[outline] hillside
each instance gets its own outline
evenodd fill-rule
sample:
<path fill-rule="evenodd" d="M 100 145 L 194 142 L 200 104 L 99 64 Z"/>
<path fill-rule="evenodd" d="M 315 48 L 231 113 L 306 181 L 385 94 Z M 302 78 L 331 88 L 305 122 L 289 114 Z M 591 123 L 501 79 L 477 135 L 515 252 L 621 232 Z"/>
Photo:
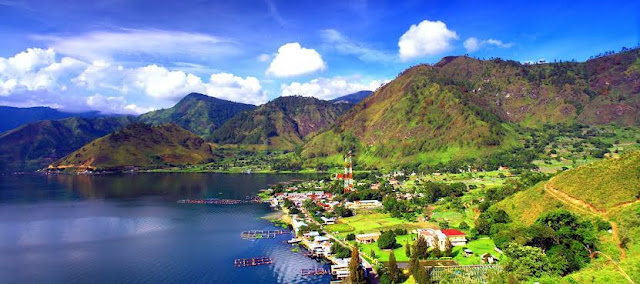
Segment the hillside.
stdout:
<path fill-rule="evenodd" d="M 30 171 L 45 167 L 49 164 L 65 156 L 91 141 L 123 127 L 132 122 L 132 117 L 121 117 L 85 118 L 74 117 L 61 120 L 48 120 L 27 124 L 0 134 L 0 172 L 15 171 Z"/>
<path fill-rule="evenodd" d="M 481 60 L 463 56 L 446 57 L 434 65 L 418 65 L 404 71 L 395 79 L 378 90 L 344 115 L 333 128 L 314 137 L 304 148 L 303 156 L 321 162 L 339 162 L 339 153 L 348 148 L 356 148 L 359 155 L 358 161 L 365 166 L 392 166 L 400 164 L 434 164 L 482 157 L 517 146 L 519 143 L 514 131 L 521 127 L 539 127 L 547 123 L 581 123 L 592 125 L 615 123 L 621 125 L 640 125 L 640 50 L 634 49 L 581 62 L 565 62 L 542 64 L 526 64 L 498 59 L 490 60 Z"/>
<path fill-rule="evenodd" d="M 598 248 L 604 256 L 598 258 L 587 267 L 568 276 L 580 283 L 620 283 L 627 282 L 621 268 L 631 279 L 640 280 L 640 152 L 631 152 L 617 158 L 600 161 L 561 173 L 551 179 L 507 198 L 494 205 L 491 210 L 502 209 L 515 221 L 514 227 L 533 224 L 541 215 L 560 209 L 568 210 L 587 220 L 603 220 L 610 224 L 611 232 L 604 232 L 598 235 L 600 244 Z M 610 258 L 616 261 L 619 268 L 611 262 Z"/>
<path fill-rule="evenodd" d="M 241 113 L 228 121 L 212 134 L 212 138 L 214 142 L 222 144 L 262 144 L 278 149 L 292 149 L 296 146 L 303 144 L 303 140 L 307 137 L 330 127 L 336 119 L 353 105 L 342 103 L 334 103 L 309 97 L 291 96 L 277 98 L 251 111 Z"/>
<path fill-rule="evenodd" d="M 361 91 L 354 93 L 339 97 L 329 101 L 334 103 L 339 102 L 344 102 L 353 104 L 357 104 L 361 101 L 369 96 L 374 92 L 370 91 Z"/>
<path fill-rule="evenodd" d="M 131 166 L 143 167 L 147 168 L 178 164 L 196 164 L 210 162 L 216 158 L 212 146 L 196 135 L 174 124 L 164 124 L 153 126 L 141 123 L 133 123 L 122 129 L 113 133 L 97 139 L 89 143 L 51 165 L 55 168 L 98 169 L 110 169 Z"/>
<path fill-rule="evenodd" d="M 167 109 L 158 110 L 143 114 L 139 118 L 140 122 L 152 124 L 174 123 L 198 135 L 205 137 L 209 136 L 226 121 L 240 112 L 255 109 L 254 105 L 232 102 L 197 93 L 191 93 L 178 102 L 175 106 Z"/>
<path fill-rule="evenodd" d="M 571 170 L 564 172 L 550 181 L 546 186 L 559 191 L 571 197 L 580 199 L 594 206 L 596 210 L 604 212 L 622 204 L 635 201 L 640 199 L 640 152 L 631 152 L 618 158 L 608 159 L 590 164 Z"/>
<path fill-rule="evenodd" d="M 467 99 L 460 89 L 448 86 L 448 81 L 438 76 L 438 69 L 431 66 L 421 65 L 408 70 L 354 107 L 338 121 L 336 127 L 315 137 L 305 147 L 303 155 L 309 158 L 320 157 L 339 153 L 348 148 L 357 148 L 358 162 L 369 166 L 392 165 L 412 163 L 434 163 L 480 156 L 482 151 L 490 152 L 509 147 L 514 144 L 514 135 L 508 126 L 504 125 L 499 117 L 483 109 Z"/>
<path fill-rule="evenodd" d="M 73 117 L 82 117 L 89 118 L 98 116 L 98 112 L 71 113 L 63 112 L 47 107 L 37 107 L 23 108 L 4 106 L 0 106 L 0 133 L 17 127 L 24 124 L 45 120 L 55 120 Z"/>

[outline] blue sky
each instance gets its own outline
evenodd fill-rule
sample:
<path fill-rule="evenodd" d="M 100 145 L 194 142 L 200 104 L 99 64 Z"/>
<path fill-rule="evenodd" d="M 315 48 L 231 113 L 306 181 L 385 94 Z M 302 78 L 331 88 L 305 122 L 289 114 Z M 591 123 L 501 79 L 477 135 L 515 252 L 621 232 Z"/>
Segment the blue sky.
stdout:
<path fill-rule="evenodd" d="M 195 91 L 230 100 L 256 104 L 260 104 L 279 96 L 298 94 L 328 99 L 363 89 L 374 89 L 408 67 L 420 63 L 434 63 L 444 56 L 467 54 L 482 58 L 499 57 L 521 61 L 585 59 L 601 52 L 637 45 L 640 40 L 640 4 L 636 1 L 518 1 L 322 1 L 288 1 L 122 0 L 94 1 L 41 0 L 34 1 L 0 0 L 0 101 L 0 105 L 27 106 L 45 105 L 71 111 L 98 110 L 108 113 L 138 113 L 171 106 L 188 92 Z"/>

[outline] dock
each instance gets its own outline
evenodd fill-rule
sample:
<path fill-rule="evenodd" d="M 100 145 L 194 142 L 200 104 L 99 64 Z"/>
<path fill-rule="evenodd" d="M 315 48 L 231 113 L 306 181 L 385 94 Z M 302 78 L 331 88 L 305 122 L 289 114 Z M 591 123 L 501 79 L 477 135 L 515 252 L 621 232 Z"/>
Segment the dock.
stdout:
<path fill-rule="evenodd" d="M 268 257 L 259 257 L 257 258 L 239 259 L 235 259 L 234 264 L 235 267 L 248 267 L 252 266 L 269 265 L 273 263 L 272 259 Z"/>
<path fill-rule="evenodd" d="M 247 196 L 244 200 L 238 199 L 226 199 L 216 198 L 194 199 L 182 199 L 177 201 L 177 203 L 182 204 L 201 204 L 224 205 L 233 205 L 242 204 L 261 203 L 263 202 L 259 197 L 255 196 Z"/>
<path fill-rule="evenodd" d="M 248 231 L 243 231 L 241 234 L 241 238 L 244 239 L 272 239 L 276 237 L 276 235 L 289 234 L 290 234 L 290 231 L 286 230 L 252 230 Z"/>

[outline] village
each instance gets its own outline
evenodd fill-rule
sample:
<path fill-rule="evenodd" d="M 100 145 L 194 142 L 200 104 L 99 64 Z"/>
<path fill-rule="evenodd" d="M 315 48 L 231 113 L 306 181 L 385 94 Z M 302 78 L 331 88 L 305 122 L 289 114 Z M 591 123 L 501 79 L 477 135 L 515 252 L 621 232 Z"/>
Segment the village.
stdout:
<path fill-rule="evenodd" d="M 323 259 L 331 262 L 332 283 L 341 283 L 352 273 L 349 266 L 354 248 L 358 253 L 361 267 L 366 278 L 379 278 L 389 271 L 390 262 L 406 275 L 413 261 L 417 261 L 427 272 L 431 281 L 435 282 L 454 274 L 472 276 L 481 283 L 488 271 L 501 269 L 499 263 L 504 256 L 490 238 L 481 236 L 472 228 L 478 202 L 466 201 L 477 197 L 471 189 L 477 188 L 480 183 L 499 185 L 505 182 L 508 168 L 502 168 L 499 174 L 490 173 L 481 178 L 473 178 L 458 197 L 452 199 L 450 193 L 444 193 L 442 197 L 435 198 L 417 189 L 420 183 L 432 183 L 435 179 L 445 183 L 448 176 L 438 175 L 420 176 L 414 173 L 408 174 L 396 171 L 385 175 L 368 175 L 356 181 L 354 177 L 351 153 L 345 156 L 345 173 L 334 174 L 330 180 L 310 181 L 277 185 L 262 192 L 262 196 L 274 209 L 281 210 L 284 214 L 282 221 L 288 223 L 296 235 L 288 242 L 294 245 L 301 245 L 306 248 L 309 257 Z M 412 276 L 408 276 L 405 283 L 420 283 Z M 467 204 L 455 208 L 450 205 L 460 202 Z M 437 199 L 435 204 L 426 204 L 427 200 Z M 457 178 L 468 178 L 459 174 Z M 451 176 L 450 183 L 457 176 Z"/>

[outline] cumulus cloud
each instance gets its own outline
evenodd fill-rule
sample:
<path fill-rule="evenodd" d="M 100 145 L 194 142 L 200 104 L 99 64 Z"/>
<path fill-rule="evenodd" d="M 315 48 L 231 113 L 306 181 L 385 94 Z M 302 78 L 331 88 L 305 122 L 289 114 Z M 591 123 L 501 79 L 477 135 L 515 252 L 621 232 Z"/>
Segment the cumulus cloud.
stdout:
<path fill-rule="evenodd" d="M 25 51 L 21 52 L 10 58 L 0 58 L 0 96 L 6 96 L 14 92 L 44 90 L 52 91 L 66 88 L 66 86 L 58 84 L 59 77 L 63 77 L 69 72 L 79 71 L 87 65 L 83 62 L 69 57 L 63 57 L 60 61 L 56 61 L 56 55 L 55 51 L 51 49 L 30 48 Z"/>
<path fill-rule="evenodd" d="M 31 48 L 8 58 L 0 58 L 0 103 L 15 106 L 49 106 L 71 110 L 97 110 L 107 113 L 121 113 L 132 114 L 141 113 L 176 101 L 191 92 L 198 92 L 220 98 L 244 103 L 259 104 L 267 102 L 267 96 L 258 79 L 254 77 L 242 77 L 227 73 L 214 73 L 205 78 L 180 70 L 176 70 L 153 64 L 142 67 L 127 67 L 104 60 L 97 60 L 90 63 L 70 57 L 61 57 L 52 49 Z"/>
<path fill-rule="evenodd" d="M 38 40 L 43 41 L 58 52 L 87 61 L 104 60 L 111 60 L 116 56 L 120 57 L 146 55 L 155 56 L 174 56 L 179 55 L 183 57 L 214 58 L 237 53 L 237 49 L 233 40 L 200 33 L 153 30 L 133 30 L 129 29 L 116 31 L 99 31 L 73 36 L 34 36 Z"/>
<path fill-rule="evenodd" d="M 353 55 L 357 56 L 360 60 L 369 62 L 374 61 L 392 61 L 395 57 L 387 53 L 367 46 L 361 43 L 355 42 L 336 30 L 332 29 L 321 30 L 321 35 L 324 41 L 328 43 L 330 47 L 343 54 Z"/>
<path fill-rule="evenodd" d="M 303 83 L 297 82 L 293 82 L 289 84 L 281 84 L 281 96 L 290 96 L 297 95 L 313 97 L 328 100 L 349 94 L 364 90 L 373 91 L 390 80 L 371 80 L 367 82 L 356 77 L 340 77 L 326 78 L 320 77 Z"/>
<path fill-rule="evenodd" d="M 302 47 L 299 43 L 295 42 L 293 43 L 288 43 L 281 46 L 278 51 L 267 70 L 266 74 L 278 77 L 290 77 L 307 74 L 326 69 L 326 64 L 319 53 L 315 50 Z"/>
<path fill-rule="evenodd" d="M 408 60 L 421 57 L 439 54 L 450 49 L 453 41 L 459 38 L 456 32 L 448 29 L 445 23 L 438 21 L 433 21 L 425 20 L 416 25 L 412 25 L 400 38 L 398 43 L 399 49 L 399 55 L 402 60 Z"/>
<path fill-rule="evenodd" d="M 494 39 L 480 40 L 474 37 L 471 37 L 466 40 L 463 44 L 467 52 L 471 53 L 476 51 L 486 46 L 493 46 L 503 48 L 509 48 L 514 44 L 510 43 L 505 43 L 499 40 Z"/>

